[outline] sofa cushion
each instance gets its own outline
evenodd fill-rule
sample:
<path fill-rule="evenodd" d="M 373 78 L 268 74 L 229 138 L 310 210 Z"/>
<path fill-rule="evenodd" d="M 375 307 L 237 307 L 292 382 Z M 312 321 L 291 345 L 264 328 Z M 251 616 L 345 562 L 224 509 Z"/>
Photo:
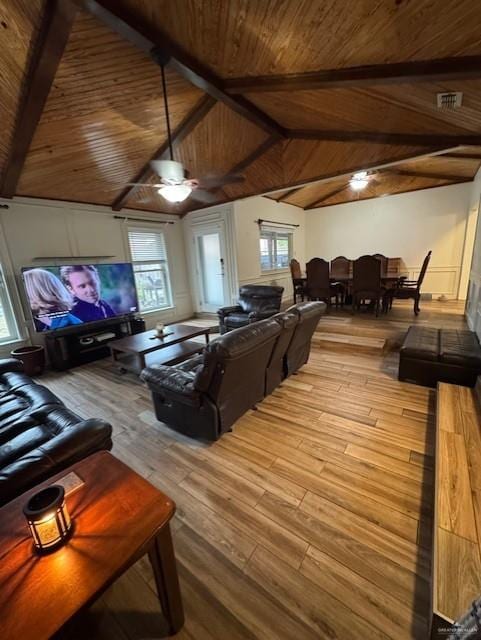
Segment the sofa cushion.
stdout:
<path fill-rule="evenodd" d="M 34 383 L 31 379 L 30 384 L 23 385 L 16 389 L 12 389 L 0 396 L 0 435 L 7 426 L 24 416 L 47 406 L 54 406 L 63 404 L 54 394 L 44 387 Z"/>
<path fill-rule="evenodd" d="M 467 330 L 448 330 L 442 329 L 440 333 L 440 361 L 448 363 L 462 366 L 477 367 L 481 367 L 481 348 L 475 333 Z"/>
<path fill-rule="evenodd" d="M 7 372 L 0 375 L 0 398 L 4 395 L 10 391 L 16 390 L 22 386 L 32 384 L 32 379 L 28 376 L 22 372 L 18 372 Z"/>
<path fill-rule="evenodd" d="M 439 330 L 435 328 L 422 327 L 416 326 L 411 326 L 408 331 L 402 346 L 401 351 L 404 357 L 415 358 L 425 360 L 437 361 L 439 356 Z"/>
<path fill-rule="evenodd" d="M 63 406 L 51 406 L 28 415 L 0 430 L 0 467 L 7 465 L 50 440 L 67 428 L 71 427 L 81 421 L 80 417 Z"/>

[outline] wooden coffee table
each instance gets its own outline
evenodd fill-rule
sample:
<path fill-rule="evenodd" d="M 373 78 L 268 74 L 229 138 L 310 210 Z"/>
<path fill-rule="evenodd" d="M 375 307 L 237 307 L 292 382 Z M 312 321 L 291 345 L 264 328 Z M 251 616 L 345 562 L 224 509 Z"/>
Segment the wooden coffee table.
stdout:
<path fill-rule="evenodd" d="M 124 464 L 107 452 L 99 452 L 76 464 L 11 502 L 0 509 L 0 636 L 1 640 L 38 639 L 49 638 L 71 619 L 75 614 L 89 606 L 124 572 L 148 552 L 153 570 L 161 606 L 172 634 L 182 627 L 184 618 L 169 523 L 175 511 L 173 501 Z M 37 556 L 34 551 L 22 508 L 33 493 L 64 477 L 72 470 L 85 483 L 66 496 L 66 503 L 75 525 L 74 533 L 66 545 L 47 556 Z"/>
<path fill-rule="evenodd" d="M 183 324 L 173 324 L 165 327 L 165 332 L 162 338 L 157 337 L 155 329 L 110 342 L 109 344 L 113 361 L 122 369 L 139 374 L 145 367 L 154 364 L 160 364 L 171 365 L 179 363 L 193 355 L 202 352 L 209 340 L 210 328 L 194 326 Z M 193 337 L 205 335 L 205 344 L 191 340 Z"/>

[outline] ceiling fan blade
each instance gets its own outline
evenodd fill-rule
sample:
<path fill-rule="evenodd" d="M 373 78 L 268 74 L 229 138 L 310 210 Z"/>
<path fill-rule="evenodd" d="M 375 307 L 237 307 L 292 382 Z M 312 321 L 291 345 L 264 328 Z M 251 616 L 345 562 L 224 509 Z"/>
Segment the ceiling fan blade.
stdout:
<path fill-rule="evenodd" d="M 224 176 L 208 176 L 199 178 L 199 182 L 202 188 L 208 189 L 215 188 L 223 186 L 230 184 L 243 182 L 246 179 L 240 175 L 228 174 Z"/>
<path fill-rule="evenodd" d="M 219 199 L 215 195 L 207 191 L 200 189 L 194 189 L 190 195 L 191 198 L 204 203 L 214 203 Z"/>
<path fill-rule="evenodd" d="M 122 183 L 128 186 L 140 186 L 145 187 L 160 188 L 164 186 L 166 186 L 162 183 Z"/>

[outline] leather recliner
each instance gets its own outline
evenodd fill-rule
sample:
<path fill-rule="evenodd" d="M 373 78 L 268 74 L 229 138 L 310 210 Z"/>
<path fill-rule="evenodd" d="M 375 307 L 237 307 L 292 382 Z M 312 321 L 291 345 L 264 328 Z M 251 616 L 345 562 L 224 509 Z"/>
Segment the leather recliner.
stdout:
<path fill-rule="evenodd" d="M 284 288 L 279 286 L 251 285 L 245 285 L 240 287 L 239 292 L 239 301 L 237 305 L 219 308 L 218 312 L 220 333 L 223 334 L 229 331 L 272 316 L 280 310 L 281 301 Z"/>
<path fill-rule="evenodd" d="M 0 361 L 0 506 L 65 468 L 97 451 L 112 448 L 111 434 L 112 426 L 103 420 L 91 419 L 84 420 L 70 410 L 48 389 L 35 383 L 30 377 L 23 373 L 23 364 L 17 360 L 5 359 Z"/>
<path fill-rule="evenodd" d="M 186 435 L 214 441 L 230 428 L 235 421 L 264 397 L 266 370 L 276 341 L 281 332 L 281 325 L 275 319 L 266 319 L 238 329 L 220 337 L 210 343 L 201 355 L 175 366 L 153 365 L 143 370 L 141 377 L 151 389 L 157 419 Z"/>
<path fill-rule="evenodd" d="M 286 376 L 290 376 L 303 366 L 308 361 L 311 348 L 311 339 L 322 315 L 325 313 L 327 306 L 324 302 L 316 302 L 312 301 L 292 306 L 286 311 L 297 315 L 298 321 L 291 340 L 288 347 L 285 358 Z"/>

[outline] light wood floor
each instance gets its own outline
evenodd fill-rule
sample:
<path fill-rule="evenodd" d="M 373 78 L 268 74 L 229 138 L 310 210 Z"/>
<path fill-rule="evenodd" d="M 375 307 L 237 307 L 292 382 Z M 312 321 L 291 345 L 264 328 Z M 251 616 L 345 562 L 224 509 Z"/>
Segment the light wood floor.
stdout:
<path fill-rule="evenodd" d="M 397 381 L 398 346 L 408 326 L 414 322 L 435 326 L 465 328 L 462 304 L 453 302 L 423 304 L 420 317 L 415 321 L 411 305 L 399 304 L 387 318 L 333 312 L 321 321 L 308 364 L 238 422 L 231 432 L 209 447 L 176 434 L 155 420 L 149 393 L 133 376 L 114 373 L 108 360 L 60 374 L 51 372 L 41 379 L 71 407 L 85 417 L 104 416 L 114 426 L 114 453 L 177 501 L 174 538 L 187 621 L 178 639 L 213 640 L 277 640 L 426 638 L 429 592 L 433 470 L 432 465 L 435 392 Z M 78 637 L 118 639 L 163 637 L 149 564 L 144 561 L 135 566 L 107 592 L 84 621 Z"/>

